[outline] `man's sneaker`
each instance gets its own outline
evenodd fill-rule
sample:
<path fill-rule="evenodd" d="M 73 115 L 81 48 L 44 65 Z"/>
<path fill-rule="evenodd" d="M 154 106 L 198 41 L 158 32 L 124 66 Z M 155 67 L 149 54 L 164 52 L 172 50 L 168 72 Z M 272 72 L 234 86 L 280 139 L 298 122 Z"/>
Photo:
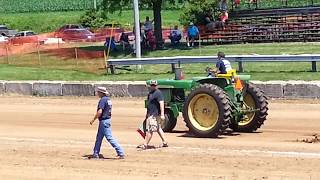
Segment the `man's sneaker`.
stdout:
<path fill-rule="evenodd" d="M 162 146 L 163 147 L 168 147 L 168 144 L 167 143 L 163 143 Z"/>
<path fill-rule="evenodd" d="M 125 155 L 119 155 L 115 158 L 120 159 L 125 159 Z"/>
<path fill-rule="evenodd" d="M 93 154 L 91 158 L 94 159 L 99 159 L 99 155 L 97 154 Z"/>
<path fill-rule="evenodd" d="M 148 149 L 148 145 L 140 144 L 142 145 L 137 146 L 137 148 L 141 148 L 139 149 L 144 150 Z"/>

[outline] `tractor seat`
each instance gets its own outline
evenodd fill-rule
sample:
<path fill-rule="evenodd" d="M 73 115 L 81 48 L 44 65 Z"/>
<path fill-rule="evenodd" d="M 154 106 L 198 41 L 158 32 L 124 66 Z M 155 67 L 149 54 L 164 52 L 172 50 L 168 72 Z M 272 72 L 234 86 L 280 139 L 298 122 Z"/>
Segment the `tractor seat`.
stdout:
<path fill-rule="evenodd" d="M 231 79 L 237 75 L 236 70 L 234 69 L 231 70 L 226 73 L 228 74 L 217 74 L 216 77 L 225 78 L 227 79 Z"/>

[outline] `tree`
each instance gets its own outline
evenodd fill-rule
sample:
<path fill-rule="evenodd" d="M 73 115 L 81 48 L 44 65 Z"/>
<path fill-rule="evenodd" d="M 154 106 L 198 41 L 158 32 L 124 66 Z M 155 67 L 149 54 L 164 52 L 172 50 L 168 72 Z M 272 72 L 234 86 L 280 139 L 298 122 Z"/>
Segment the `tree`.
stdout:
<path fill-rule="evenodd" d="M 216 15 L 216 19 L 218 15 L 217 12 L 219 12 L 218 7 L 220 0 L 189 0 L 189 1 L 188 5 L 184 8 L 180 16 L 180 18 L 179 20 L 181 24 L 186 26 L 187 25 L 191 22 L 192 22 L 198 25 L 202 25 L 205 24 L 205 19 L 207 12 L 211 12 Z"/>
<path fill-rule="evenodd" d="M 162 20 L 161 13 L 163 0 L 139 0 L 140 6 L 140 7 L 145 8 L 152 8 L 153 12 L 154 20 L 154 24 L 155 36 L 157 40 L 157 45 L 158 47 L 162 45 L 163 38 L 162 35 Z M 125 8 L 131 8 L 132 6 L 132 0 L 103 0 L 102 4 L 102 8 L 107 11 L 112 13 L 116 11 L 120 11 L 124 9 Z M 176 4 L 181 3 L 184 1 L 182 0 L 169 0 L 165 2 L 167 2 L 171 4 Z"/>

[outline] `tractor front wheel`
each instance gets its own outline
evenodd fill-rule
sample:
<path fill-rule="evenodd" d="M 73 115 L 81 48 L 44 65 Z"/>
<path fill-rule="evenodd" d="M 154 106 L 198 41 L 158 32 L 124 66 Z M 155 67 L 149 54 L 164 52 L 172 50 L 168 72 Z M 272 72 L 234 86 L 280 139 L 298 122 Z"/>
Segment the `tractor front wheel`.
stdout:
<path fill-rule="evenodd" d="M 227 96 L 221 88 L 215 85 L 211 84 L 200 84 L 199 86 L 192 90 L 188 97 L 184 106 L 183 116 L 187 126 L 192 134 L 198 137 L 216 137 L 223 133 L 228 126 L 231 118 L 231 108 L 228 101 Z"/>
<path fill-rule="evenodd" d="M 165 109 L 165 120 L 161 121 L 160 125 L 161 125 L 162 130 L 165 132 L 172 132 L 172 131 L 175 127 L 177 122 L 177 118 L 175 117 L 174 116 L 173 111 L 169 109 Z"/>

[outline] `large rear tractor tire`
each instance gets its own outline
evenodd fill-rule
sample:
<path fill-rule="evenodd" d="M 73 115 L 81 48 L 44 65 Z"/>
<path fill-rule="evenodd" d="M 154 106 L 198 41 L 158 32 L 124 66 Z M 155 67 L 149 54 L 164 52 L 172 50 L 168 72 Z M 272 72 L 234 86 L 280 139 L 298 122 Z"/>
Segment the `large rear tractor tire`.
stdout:
<path fill-rule="evenodd" d="M 237 128 L 233 130 L 240 132 L 253 132 L 255 131 L 263 125 L 266 118 L 268 114 L 268 104 L 267 99 L 263 92 L 260 89 L 249 83 L 250 84 L 246 84 L 246 92 L 244 92 L 244 106 L 248 108 L 254 109 L 258 109 L 258 111 L 249 113 L 239 122 Z"/>
<path fill-rule="evenodd" d="M 223 90 L 219 87 L 215 85 L 211 84 L 202 84 L 192 90 L 188 97 L 184 106 L 183 116 L 189 131 L 198 137 L 217 137 L 222 134 L 229 125 L 231 117 L 231 108 L 228 100 L 226 95 Z"/>
<path fill-rule="evenodd" d="M 173 113 L 172 110 L 168 109 L 165 109 L 165 120 L 161 121 L 160 125 L 161 125 L 162 130 L 165 132 L 172 132 L 172 131 L 175 127 L 177 122 L 177 118 L 175 118 Z"/>

